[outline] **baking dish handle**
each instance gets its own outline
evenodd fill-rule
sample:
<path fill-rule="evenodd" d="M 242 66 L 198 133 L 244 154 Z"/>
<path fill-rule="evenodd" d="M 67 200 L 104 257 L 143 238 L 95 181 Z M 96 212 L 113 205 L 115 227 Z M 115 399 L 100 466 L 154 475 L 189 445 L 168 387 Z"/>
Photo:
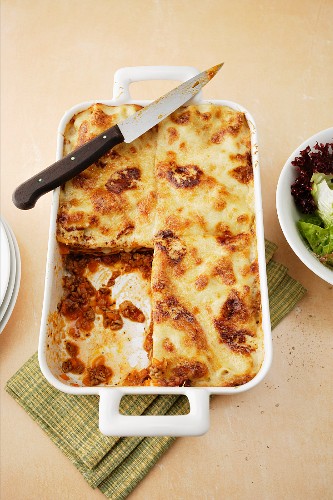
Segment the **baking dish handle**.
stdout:
<path fill-rule="evenodd" d="M 191 78 L 200 73 L 196 68 L 189 66 L 138 66 L 134 67 L 127 67 L 121 68 L 116 71 L 114 76 L 113 99 L 115 99 L 119 102 L 127 103 L 132 100 L 129 89 L 130 84 L 134 82 L 150 80 L 173 80 L 183 82 Z M 200 91 L 192 100 L 193 103 L 202 100 L 202 92 Z"/>
<path fill-rule="evenodd" d="M 204 434 L 209 428 L 210 419 L 209 416 L 209 393 L 206 389 L 196 388 L 189 390 L 185 390 L 178 394 L 183 394 L 188 398 L 190 405 L 190 412 L 186 415 L 147 415 L 133 416 L 123 415 L 119 413 L 119 406 L 122 397 L 127 394 L 126 390 L 113 388 L 111 389 L 102 389 L 100 393 L 99 416 L 99 429 L 104 435 L 121 437 L 130 436 L 194 436 Z"/>

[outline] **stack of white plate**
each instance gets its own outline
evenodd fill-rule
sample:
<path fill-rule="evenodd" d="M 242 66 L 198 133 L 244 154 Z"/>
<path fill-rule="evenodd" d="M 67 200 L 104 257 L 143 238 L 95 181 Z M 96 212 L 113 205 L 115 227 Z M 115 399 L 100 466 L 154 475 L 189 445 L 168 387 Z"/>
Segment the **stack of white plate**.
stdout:
<path fill-rule="evenodd" d="M 20 284 L 21 272 L 21 263 L 19 249 L 13 232 L 6 221 L 0 216 L 0 333 L 1 333 L 8 321 L 14 308 L 18 293 Z"/>

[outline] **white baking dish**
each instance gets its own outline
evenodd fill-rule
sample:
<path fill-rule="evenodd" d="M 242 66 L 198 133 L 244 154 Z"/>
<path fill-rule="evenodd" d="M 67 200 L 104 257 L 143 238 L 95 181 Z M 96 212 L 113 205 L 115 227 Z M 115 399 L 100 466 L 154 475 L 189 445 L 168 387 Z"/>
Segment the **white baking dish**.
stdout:
<path fill-rule="evenodd" d="M 225 395 L 238 393 L 251 389 L 263 379 L 271 365 L 272 351 L 269 308 L 266 272 L 264 236 L 257 137 L 255 122 L 246 109 L 236 103 L 224 100 L 203 100 L 200 92 L 191 102 L 196 103 L 210 103 L 227 106 L 245 113 L 251 130 L 252 152 L 252 160 L 254 175 L 256 226 L 262 308 L 262 323 L 264 334 L 264 344 L 265 354 L 263 363 L 259 372 L 252 380 L 240 386 L 232 387 L 139 387 L 73 387 L 59 380 L 56 376 L 56 369 L 52 362 L 52 356 L 47 352 L 48 324 L 49 313 L 55 312 L 62 293 L 61 281 L 62 273 L 61 260 L 56 240 L 56 221 L 59 198 L 59 189 L 54 190 L 51 215 L 44 298 L 39 344 L 39 361 L 42 372 L 48 381 L 56 388 L 68 394 L 79 395 L 95 394 L 100 396 L 99 427 L 103 434 L 117 436 L 148 436 L 167 435 L 172 436 L 201 435 L 209 429 L 209 397 L 214 394 Z M 97 102 L 109 105 L 132 104 L 147 105 L 150 101 L 138 101 L 131 98 L 129 88 L 131 82 L 149 80 L 173 80 L 184 81 L 199 73 L 194 67 L 185 67 L 155 66 L 157 67 L 129 67 L 118 70 L 114 77 L 113 100 L 102 100 Z M 119 413 L 119 405 L 122 397 L 129 394 L 183 394 L 188 398 L 190 405 L 190 414 L 178 416 L 124 416 Z M 58 131 L 57 160 L 63 157 L 63 133 L 66 125 L 73 115 L 85 109 L 97 101 L 89 101 L 80 104 L 67 111 L 61 120 Z"/>

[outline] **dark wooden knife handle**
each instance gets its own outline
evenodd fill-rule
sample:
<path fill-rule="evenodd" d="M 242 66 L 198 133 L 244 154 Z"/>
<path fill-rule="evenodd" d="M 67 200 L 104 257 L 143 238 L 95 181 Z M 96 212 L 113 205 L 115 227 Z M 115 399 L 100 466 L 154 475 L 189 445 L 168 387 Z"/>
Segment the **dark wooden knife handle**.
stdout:
<path fill-rule="evenodd" d="M 118 126 L 115 125 L 55 163 L 20 185 L 14 192 L 12 198 L 14 203 L 17 208 L 25 210 L 33 208 L 39 197 L 64 183 L 88 167 L 116 145 L 124 141 L 124 138 Z"/>

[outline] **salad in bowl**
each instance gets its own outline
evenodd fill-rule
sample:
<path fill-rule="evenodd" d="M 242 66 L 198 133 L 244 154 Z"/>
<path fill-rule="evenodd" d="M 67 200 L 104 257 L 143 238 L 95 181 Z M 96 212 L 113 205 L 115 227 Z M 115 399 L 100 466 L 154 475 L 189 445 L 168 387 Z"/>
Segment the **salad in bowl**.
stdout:
<path fill-rule="evenodd" d="M 304 214 L 297 223 L 298 230 L 310 248 L 321 262 L 333 269 L 333 137 L 332 142 L 323 144 L 317 142 L 312 149 L 308 146 L 291 162 L 296 168 L 298 174 L 295 180 L 291 186 L 291 193 L 300 212 Z"/>
<path fill-rule="evenodd" d="M 279 178 L 276 195 L 276 204 L 279 221 L 283 232 L 289 244 L 301 261 L 316 274 L 329 283 L 333 285 L 333 127 L 322 131 L 303 142 L 289 157 L 282 170 Z"/>

